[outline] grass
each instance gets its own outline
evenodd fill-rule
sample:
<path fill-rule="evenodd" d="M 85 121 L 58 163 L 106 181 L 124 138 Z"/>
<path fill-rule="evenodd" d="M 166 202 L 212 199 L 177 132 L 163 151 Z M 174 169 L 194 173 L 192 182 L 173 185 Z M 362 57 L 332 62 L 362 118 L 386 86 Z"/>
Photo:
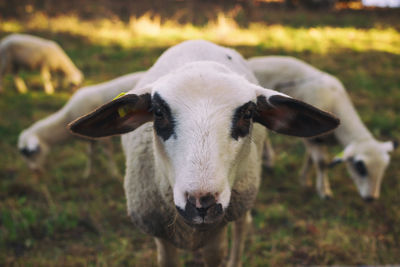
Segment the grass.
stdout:
<path fill-rule="evenodd" d="M 376 51 L 400 54 L 400 34 L 396 29 L 396 25 L 376 28 L 357 28 L 353 26 L 335 27 L 324 25 L 305 28 L 288 25 L 258 23 L 254 22 L 249 24 L 248 28 L 241 27 L 231 18 L 220 13 L 215 21 L 210 21 L 206 25 L 199 27 L 189 24 L 181 25 L 172 20 L 168 20 L 161 22 L 161 18 L 148 13 L 138 18 L 132 16 L 128 23 L 115 19 L 80 20 L 76 15 L 67 15 L 55 17 L 49 17 L 41 13 L 36 13 L 23 23 L 15 20 L 6 20 L 0 26 L 0 30 L 7 31 L 49 31 L 53 33 L 63 33 L 82 37 L 93 43 L 99 43 L 105 45 L 116 45 L 126 47 L 136 47 L 169 46 L 187 39 L 205 39 L 227 45 L 257 45 L 274 49 L 281 49 L 298 52 L 311 51 L 319 53 L 326 53 L 338 49 L 349 49 L 360 52 L 371 51 Z M 325 20 L 330 21 L 328 16 Z M 297 41 L 292 42 L 293 38 Z"/>
<path fill-rule="evenodd" d="M 57 90 L 54 96 L 46 96 L 36 75 L 25 73 L 30 92 L 24 96 L 15 93 L 10 76 L 5 79 L 5 92 L 0 99 L 0 171 L 0 266 L 156 266 L 155 247 L 151 238 L 143 234 L 131 224 L 127 216 L 123 189 L 120 181 L 108 177 L 103 164 L 105 156 L 100 153 L 94 175 L 88 179 L 81 178 L 85 163 L 85 143 L 76 140 L 53 148 L 48 160 L 46 172 L 40 177 L 31 173 L 18 153 L 16 145 L 19 132 L 37 120 L 59 109 L 68 99 L 71 93 L 65 90 Z M 148 20 L 154 32 L 149 34 L 130 28 L 137 23 L 107 22 L 78 22 L 73 17 L 68 25 L 68 17 L 48 21 L 52 27 L 32 22 L 5 21 L 0 25 L 1 37 L 14 30 L 31 33 L 54 39 L 60 43 L 85 75 L 87 84 L 94 84 L 126 73 L 147 69 L 168 46 L 186 38 L 204 38 L 232 45 L 246 57 L 262 55 L 277 54 L 296 56 L 338 77 L 346 86 L 363 120 L 376 137 L 383 140 L 399 139 L 400 85 L 400 58 L 398 25 L 380 28 L 333 27 L 323 21 L 321 27 L 305 28 L 280 25 L 269 27 L 257 23 L 246 29 L 219 21 L 213 29 L 209 24 L 203 27 L 157 24 L 155 20 Z M 320 201 L 314 190 L 299 187 L 297 172 L 300 168 L 304 148 L 299 140 L 272 134 L 272 139 L 277 155 L 277 163 L 273 170 L 265 170 L 259 195 L 253 211 L 254 219 L 245 250 L 244 266 L 399 264 L 400 246 L 400 194 L 398 151 L 393 154 L 392 162 L 385 175 L 380 200 L 368 205 L 362 201 L 343 167 L 338 167 L 330 172 L 334 200 Z M 122 172 L 124 166 L 122 152 L 117 149 L 117 161 Z M 355 17 L 359 27 L 363 25 L 360 17 Z M 185 253 L 181 260 L 188 260 L 192 257 Z M 332 155 L 339 150 L 332 147 Z M 293 19 L 299 20 L 301 13 Z"/>

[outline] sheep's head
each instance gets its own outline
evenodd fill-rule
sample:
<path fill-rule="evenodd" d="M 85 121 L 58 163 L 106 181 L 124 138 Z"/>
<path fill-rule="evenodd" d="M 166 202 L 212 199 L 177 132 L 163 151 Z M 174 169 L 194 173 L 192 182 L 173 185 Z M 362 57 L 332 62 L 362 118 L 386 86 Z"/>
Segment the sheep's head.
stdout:
<path fill-rule="evenodd" d="M 397 147 L 397 143 L 395 141 L 381 142 L 371 139 L 350 143 L 339 157 L 338 155 L 331 164 L 333 166 L 338 163 L 345 162 L 349 173 L 352 179 L 357 187 L 362 198 L 367 201 L 372 201 L 375 199 L 379 198 L 381 184 L 385 171 L 389 164 L 390 160 L 390 153 Z"/>
<path fill-rule="evenodd" d="M 107 104 L 90 114 L 78 119 L 70 125 L 72 131 L 85 136 L 98 137 L 129 132 L 146 122 L 153 121 L 157 168 L 161 168 L 173 191 L 174 203 L 178 211 L 189 224 L 200 225 L 214 223 L 221 219 L 230 202 L 231 190 L 237 176 L 238 168 L 252 165 L 249 155 L 254 145 L 252 138 L 253 123 L 257 122 L 279 133 L 303 137 L 317 135 L 333 129 L 338 125 L 338 119 L 311 106 L 274 91 L 262 88 L 249 82 L 242 77 L 232 72 L 222 65 L 210 62 L 196 62 L 185 66 L 159 79 L 146 88 L 135 90 L 136 94 L 129 94 Z"/>
<path fill-rule="evenodd" d="M 70 74 L 68 74 L 67 78 L 67 82 L 71 85 L 75 87 L 76 87 L 82 84 L 84 77 L 81 71 L 75 68 Z"/>
<path fill-rule="evenodd" d="M 48 149 L 47 145 L 43 144 L 37 136 L 33 134 L 28 131 L 24 131 L 19 135 L 18 144 L 18 149 L 27 163 L 30 169 L 34 171 L 42 171 L 45 160 L 48 153 Z"/>

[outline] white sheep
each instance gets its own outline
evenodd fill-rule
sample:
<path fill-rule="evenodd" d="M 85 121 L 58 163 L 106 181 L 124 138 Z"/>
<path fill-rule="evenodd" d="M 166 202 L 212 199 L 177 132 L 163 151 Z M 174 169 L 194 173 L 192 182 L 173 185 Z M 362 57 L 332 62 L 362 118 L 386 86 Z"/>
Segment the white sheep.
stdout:
<path fill-rule="evenodd" d="M 389 152 L 393 151 L 397 145 L 394 141 L 380 142 L 375 139 L 360 119 L 342 83 L 335 77 L 319 70 L 302 61 L 291 57 L 281 56 L 254 57 L 247 61 L 262 86 L 274 89 L 337 115 L 341 119 L 341 124 L 333 133 L 334 137 L 344 148 L 342 155 L 335 158 L 335 163 L 346 162 L 348 170 L 358 189 L 360 194 L 365 200 L 370 201 L 379 197 L 382 178 L 390 160 Z M 317 175 L 316 185 L 318 193 L 322 198 L 330 198 L 332 194 L 326 170 L 329 166 L 328 157 L 325 150 L 327 140 L 326 136 L 310 139 L 305 139 L 306 151 L 306 156 L 301 173 L 301 180 L 304 185 L 311 185 L 308 175 L 311 164 L 314 163 Z"/>
<path fill-rule="evenodd" d="M 34 124 L 20 133 L 18 143 L 18 148 L 26 160 L 29 167 L 33 170 L 42 170 L 47 156 L 51 147 L 57 144 L 63 143 L 73 137 L 67 128 L 67 124 L 71 121 L 85 114 L 95 108 L 111 100 L 121 92 L 130 90 L 140 79 L 143 73 L 138 72 L 131 74 L 125 75 L 110 81 L 91 86 L 84 87 L 77 91 L 64 106 L 63 108 L 51 115 L 34 123 Z M 100 142 L 105 143 L 106 147 L 105 152 L 108 157 L 108 166 L 112 175 L 118 177 L 118 170 L 112 158 L 112 146 L 110 138 L 105 138 Z M 84 173 L 84 177 L 88 177 L 92 170 L 91 166 L 93 153 L 93 148 L 94 142 L 90 141 L 88 148 L 88 162 Z"/>
<path fill-rule="evenodd" d="M 14 77 L 14 83 L 20 93 L 27 93 L 27 88 L 25 83 L 18 74 L 19 69 L 40 70 L 46 93 L 51 94 L 55 92 L 51 80 L 51 72 L 60 72 L 65 76 L 65 80 L 75 86 L 77 86 L 82 83 L 83 77 L 82 73 L 74 64 L 59 45 L 53 41 L 30 35 L 24 34 L 11 34 L 1 40 L 0 45 L 0 93 L 2 90 L 2 84 L 3 76 L 8 72 L 12 72 Z"/>
<path fill-rule="evenodd" d="M 228 266 L 239 266 L 246 234 L 246 226 L 251 218 L 249 211 L 253 204 L 258 190 L 261 172 L 261 154 L 266 131 L 265 126 L 277 132 L 304 137 L 323 133 L 336 127 L 339 122 L 336 118 L 309 105 L 274 91 L 260 87 L 245 61 L 237 52 L 205 41 L 198 40 L 184 42 L 168 49 L 146 73 L 133 90 L 128 94 L 109 103 L 70 124 L 71 131 L 84 136 L 99 137 L 127 133 L 122 136 L 122 143 L 126 158 L 126 170 L 124 186 L 127 199 L 128 213 L 138 227 L 155 238 L 160 266 L 178 266 L 177 248 L 192 250 L 202 248 L 202 254 L 207 266 L 220 266 L 226 254 L 226 223 L 234 220 L 233 237 Z"/>

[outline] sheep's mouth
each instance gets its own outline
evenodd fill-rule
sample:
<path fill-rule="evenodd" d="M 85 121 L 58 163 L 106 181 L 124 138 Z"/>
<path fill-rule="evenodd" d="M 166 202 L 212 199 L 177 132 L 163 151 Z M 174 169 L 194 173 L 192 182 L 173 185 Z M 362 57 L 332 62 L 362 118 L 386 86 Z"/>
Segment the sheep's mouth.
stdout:
<path fill-rule="evenodd" d="M 210 226 L 220 222 L 225 214 L 224 210 L 221 204 L 216 204 L 206 209 L 198 208 L 188 202 L 185 207 L 185 209 L 181 209 L 180 207 L 176 206 L 177 211 L 187 224 L 192 227 L 199 228 L 207 228 Z"/>
<path fill-rule="evenodd" d="M 20 148 L 19 151 L 24 157 L 28 159 L 33 158 L 37 156 L 41 150 L 39 146 L 33 149 L 29 149 L 25 147 L 24 148 Z"/>

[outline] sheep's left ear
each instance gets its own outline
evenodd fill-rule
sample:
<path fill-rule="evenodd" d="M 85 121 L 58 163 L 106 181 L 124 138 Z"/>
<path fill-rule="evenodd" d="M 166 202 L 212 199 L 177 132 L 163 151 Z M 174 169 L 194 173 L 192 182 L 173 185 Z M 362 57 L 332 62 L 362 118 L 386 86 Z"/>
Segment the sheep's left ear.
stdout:
<path fill-rule="evenodd" d="M 399 145 L 397 141 L 395 140 L 391 141 L 389 141 L 382 143 L 382 147 L 388 152 L 391 152 L 395 150 Z"/>
<path fill-rule="evenodd" d="M 337 155 L 335 157 L 328 165 L 329 168 L 332 168 L 339 164 L 343 163 L 346 159 L 344 157 L 344 151 L 341 152 Z"/>
<path fill-rule="evenodd" d="M 118 98 L 104 105 L 90 113 L 79 118 L 72 122 L 68 125 L 72 133 L 86 137 L 96 138 L 126 133 L 134 130 L 143 124 L 153 119 L 151 108 L 151 97 L 149 93 L 140 95 L 128 94 Z"/>
<path fill-rule="evenodd" d="M 262 88 L 256 90 L 257 95 L 257 111 L 254 117 L 254 121 L 259 123 L 278 133 L 300 137 L 312 137 L 326 133 L 336 128 L 340 122 L 338 118 L 331 114 L 323 111 L 313 106 L 272 90 Z"/>

